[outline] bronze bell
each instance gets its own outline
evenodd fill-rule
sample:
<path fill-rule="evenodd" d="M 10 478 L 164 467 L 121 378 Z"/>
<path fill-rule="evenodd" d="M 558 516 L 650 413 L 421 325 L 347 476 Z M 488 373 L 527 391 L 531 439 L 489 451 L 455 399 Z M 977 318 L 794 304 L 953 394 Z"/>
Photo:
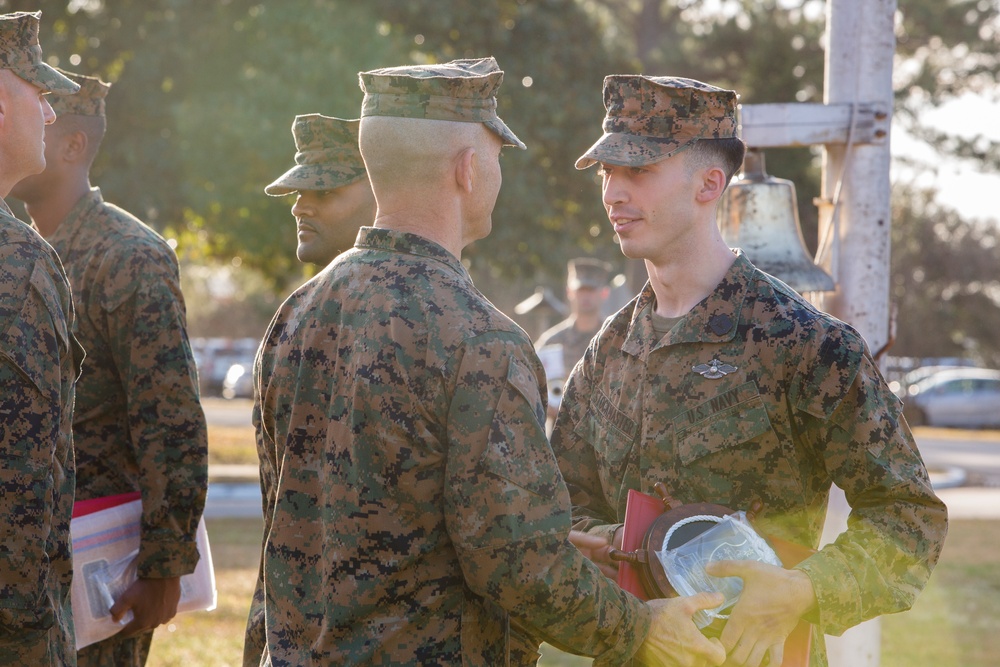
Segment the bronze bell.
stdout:
<path fill-rule="evenodd" d="M 732 247 L 741 248 L 756 267 L 780 279 L 798 292 L 833 291 L 836 286 L 831 276 L 815 264 L 807 251 L 798 220 L 795 188 L 791 181 L 770 176 L 765 171 L 763 153 L 755 149 L 748 149 L 740 179 L 731 183 L 720 204 L 718 221 L 724 240 Z"/>

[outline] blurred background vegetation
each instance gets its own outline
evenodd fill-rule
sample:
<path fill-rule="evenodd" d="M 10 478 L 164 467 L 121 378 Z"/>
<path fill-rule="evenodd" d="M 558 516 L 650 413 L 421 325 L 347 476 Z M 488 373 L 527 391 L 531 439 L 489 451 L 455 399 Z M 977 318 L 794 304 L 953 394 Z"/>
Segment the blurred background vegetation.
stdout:
<path fill-rule="evenodd" d="M 47 62 L 113 82 L 108 102 L 109 133 L 92 175 L 108 199 L 135 213 L 175 242 L 183 264 L 192 335 L 260 337 L 279 300 L 316 270 L 296 263 L 290 200 L 265 197 L 262 188 L 292 164 L 291 121 L 296 114 L 316 112 L 347 118 L 358 117 L 361 99 L 356 73 L 370 68 L 494 55 L 506 73 L 498 112 L 530 149 L 504 153 L 504 180 L 490 237 L 471 246 L 463 256 L 481 290 L 507 312 L 542 284 L 561 294 L 568 257 L 597 255 L 626 270 L 601 206 L 592 170 L 578 173 L 572 163 L 599 135 L 602 116 L 601 83 L 605 74 L 627 72 L 689 76 L 739 90 L 745 103 L 823 101 L 824 2 L 820 0 L 357 0 L 0 0 L 2 11 L 43 10 L 41 42 Z M 970 220 L 942 205 L 925 177 L 937 163 L 894 165 L 892 291 L 899 314 L 894 355 L 967 357 L 1000 368 L 1000 236 L 996 220 Z M 998 142 L 922 124 L 926 112 L 966 94 L 996 95 L 1000 53 L 1000 5 L 994 0 L 909 0 L 898 3 L 895 131 L 904 131 L 933 147 L 938 157 L 957 156 L 984 172 L 1000 171 Z M 816 212 L 811 200 L 819 194 L 819 153 L 815 148 L 769 150 L 768 172 L 796 182 L 806 242 L 815 244 Z"/>

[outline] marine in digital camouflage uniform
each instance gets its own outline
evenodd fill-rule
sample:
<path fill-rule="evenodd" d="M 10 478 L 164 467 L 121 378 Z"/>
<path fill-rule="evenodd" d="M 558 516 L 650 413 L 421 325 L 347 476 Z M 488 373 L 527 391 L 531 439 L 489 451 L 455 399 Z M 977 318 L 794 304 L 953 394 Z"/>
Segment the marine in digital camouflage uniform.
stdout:
<path fill-rule="evenodd" d="M 358 145 L 359 120 L 346 120 L 317 114 L 297 115 L 291 127 L 296 148 L 295 165 L 264 189 L 271 197 L 298 193 L 291 211 L 297 222 L 297 256 L 299 261 L 326 265 L 339 253 L 352 247 L 361 226 L 371 223 L 374 218 L 376 205 Z"/>
<path fill-rule="evenodd" d="M 71 281 L 78 320 L 77 335 L 88 354 L 78 383 L 73 424 L 78 476 L 77 501 L 138 491 L 142 494 L 141 544 L 137 563 L 139 580 L 121 595 L 112 609 L 113 616 L 131 608 L 136 618 L 118 635 L 80 650 L 79 665 L 126 666 L 145 664 L 154 627 L 175 614 L 181 575 L 193 572 L 199 557 L 194 539 L 207 492 L 207 429 L 198 394 L 196 369 L 186 330 L 186 318 L 176 255 L 163 238 L 127 212 L 104 201 L 98 188 L 90 186 L 89 169 L 105 131 L 104 106 L 109 85 L 95 78 L 68 74 L 83 87 L 77 95 L 50 95 L 59 118 L 46 132 L 46 171 L 20 182 L 14 189 L 35 224 L 59 254 Z"/>
<path fill-rule="evenodd" d="M 534 345 L 541 352 L 542 348 L 560 346 L 562 354 L 562 370 L 566 374 L 555 378 L 549 373 L 547 379 L 550 385 L 554 382 L 563 383 L 575 364 L 582 358 L 587 347 L 603 322 L 602 309 L 610 293 L 610 267 L 607 263 L 597 259 L 584 257 L 570 260 L 567 266 L 567 277 L 566 294 L 571 310 L 570 316 L 542 333 Z M 557 400 L 548 406 L 549 417 L 554 418 L 558 405 Z"/>
<path fill-rule="evenodd" d="M 736 138 L 735 93 L 690 80 L 670 77 L 614 76 L 605 79 L 605 134 L 576 164 L 581 169 L 600 161 L 603 171 L 603 200 L 627 256 L 645 258 L 651 279 L 639 295 L 608 321 L 567 384 L 551 442 L 573 499 L 575 527 L 613 540 L 622 522 L 628 488 L 652 493 L 654 483 L 663 482 L 678 501 L 714 503 L 745 510 L 758 498 L 765 505 L 757 529 L 807 547 L 818 547 L 832 482 L 844 490 L 852 508 L 847 532 L 793 569 L 807 576 L 814 602 L 804 617 L 814 625 L 811 666 L 827 665 L 822 634 L 838 634 L 868 618 L 909 608 L 938 560 L 947 528 L 946 509 L 934 493 L 898 401 L 883 380 L 858 331 L 813 307 L 785 284 L 755 268 L 746 256 L 725 246 L 715 224 L 715 206 L 731 175 L 697 153 L 696 141 Z M 760 658 L 773 640 L 755 634 L 754 621 L 764 622 L 767 593 L 781 598 L 803 579 L 764 565 L 751 578 L 722 638 L 734 665 Z M 675 203 L 649 197 L 651 189 L 670 189 Z M 797 619 L 783 618 L 787 632 Z"/>
<path fill-rule="evenodd" d="M 619 664 L 633 654 L 657 618 L 648 607 L 613 584 L 567 542 L 570 518 L 569 498 L 544 435 L 544 375 L 526 334 L 478 293 L 459 257 L 471 237 L 485 236 L 499 186 L 501 145 L 524 146 L 496 115 L 495 92 L 503 77 L 492 58 L 424 67 L 393 68 L 363 73 L 361 147 L 380 208 L 374 226 L 362 228 L 356 244 L 290 297 L 275 316 L 257 355 L 255 416 L 265 515 L 262 569 L 248 623 L 244 665 L 525 665 L 537 661 L 537 644 L 526 639 L 522 624 L 536 627 L 551 642 L 598 657 L 595 665 Z M 413 182 L 426 177 L 423 196 L 412 189 Z M 429 216 L 423 207 L 429 201 L 441 209 Z"/>
<path fill-rule="evenodd" d="M 590 258 L 577 258 L 568 263 L 567 285 L 566 290 L 572 313 L 568 318 L 558 323 L 541 334 L 536 342 L 536 349 L 549 345 L 562 345 L 564 365 L 567 373 L 582 356 L 588 344 L 600 328 L 602 322 L 601 308 L 609 293 L 610 268 L 606 262 Z"/>
<path fill-rule="evenodd" d="M 69 595 L 72 575 L 70 528 L 75 479 L 71 422 L 74 386 L 83 354 L 73 335 L 73 309 L 69 284 L 55 251 L 32 229 L 14 216 L 4 200 L 0 199 L 0 438 L 0 666 L 75 666 L 75 643 Z M 40 13 L 0 14 L 0 101 L 7 119 L 0 130 L 0 196 L 5 197 L 16 180 L 44 169 L 43 126 L 56 118 L 42 91 L 73 92 L 78 86 L 42 62 L 38 39 Z"/>

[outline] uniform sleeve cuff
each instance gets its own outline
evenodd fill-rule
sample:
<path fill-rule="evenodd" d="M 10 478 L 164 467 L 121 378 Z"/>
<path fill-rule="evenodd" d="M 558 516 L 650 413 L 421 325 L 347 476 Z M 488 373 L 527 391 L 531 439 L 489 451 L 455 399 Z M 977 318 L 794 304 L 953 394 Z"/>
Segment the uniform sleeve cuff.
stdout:
<path fill-rule="evenodd" d="M 593 662 L 593 667 L 617 667 L 621 665 L 628 664 L 632 657 L 638 650 L 648 635 L 651 627 L 652 617 L 650 607 L 628 592 L 622 591 L 622 599 L 629 608 L 621 618 L 630 620 L 631 627 L 620 634 L 620 638 L 617 644 L 596 657 Z"/>
<path fill-rule="evenodd" d="M 183 576 L 193 572 L 199 560 L 199 554 L 195 543 L 157 542 L 143 542 L 140 547 L 140 552 L 138 558 L 138 576 L 142 578 L 167 578 Z"/>
<path fill-rule="evenodd" d="M 861 607 L 861 590 L 850 569 L 845 567 L 841 567 L 836 556 L 822 550 L 792 568 L 802 571 L 810 578 L 816 599 L 816 605 L 804 618 L 824 633 L 839 636 L 846 630 L 864 620 Z"/>

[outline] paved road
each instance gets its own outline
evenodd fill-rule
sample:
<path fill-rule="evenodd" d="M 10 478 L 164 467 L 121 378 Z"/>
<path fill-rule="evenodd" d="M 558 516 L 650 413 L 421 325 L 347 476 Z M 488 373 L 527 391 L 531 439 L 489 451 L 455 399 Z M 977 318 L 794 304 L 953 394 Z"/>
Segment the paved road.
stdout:
<path fill-rule="evenodd" d="M 962 485 L 939 490 L 938 494 L 947 505 L 951 519 L 972 519 L 995 520 L 1000 519 L 1000 431 L 971 431 L 919 428 L 915 432 L 915 438 L 927 466 L 938 474 L 962 481 Z"/>
<path fill-rule="evenodd" d="M 235 399 L 229 400 L 218 397 L 203 397 L 201 401 L 206 417 L 207 422 L 211 425 L 224 426 L 251 426 L 251 415 L 253 403 L 251 399 Z"/>
<path fill-rule="evenodd" d="M 957 467 L 967 472 L 969 485 L 992 487 L 1000 487 L 1000 431 L 972 431 L 937 429 L 922 429 L 918 428 L 914 434 L 922 455 L 929 468 Z"/>
<path fill-rule="evenodd" d="M 941 496 L 948 505 L 953 518 L 975 518 L 1000 519 L 1000 431 L 970 431 L 924 428 L 917 428 L 915 432 L 916 441 Z M 254 466 L 227 469 L 215 468 L 213 474 L 215 478 L 210 485 L 206 517 L 251 517 L 260 515 L 261 499 Z M 252 401 L 245 399 L 229 400 L 209 397 L 202 400 L 209 424 L 228 426 L 250 426 Z"/>

